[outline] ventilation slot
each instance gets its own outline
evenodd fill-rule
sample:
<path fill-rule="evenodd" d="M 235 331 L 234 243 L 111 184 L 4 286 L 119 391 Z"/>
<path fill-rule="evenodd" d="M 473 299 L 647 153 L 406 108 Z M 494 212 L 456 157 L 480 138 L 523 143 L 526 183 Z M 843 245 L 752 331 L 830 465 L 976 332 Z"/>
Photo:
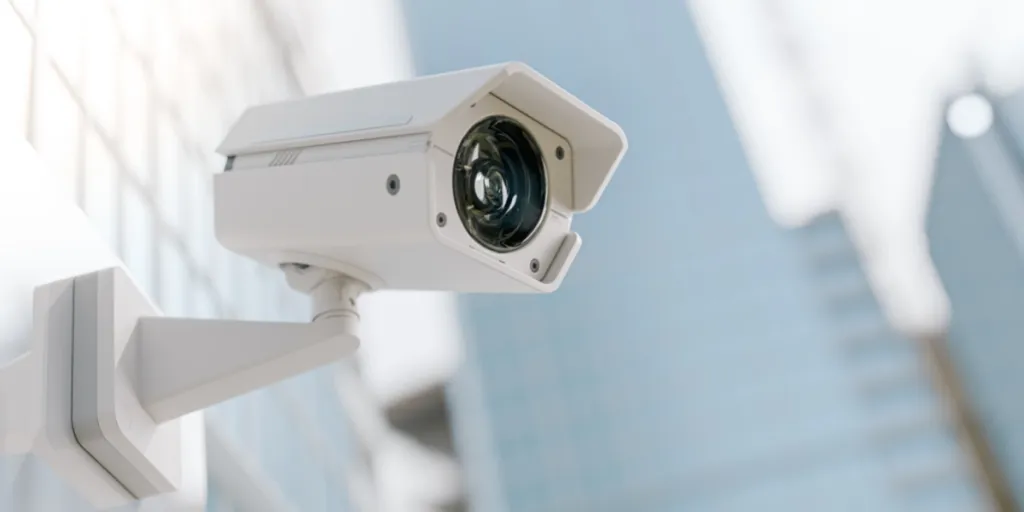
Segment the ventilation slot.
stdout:
<path fill-rule="evenodd" d="M 289 150 L 276 153 L 268 166 L 284 166 L 293 164 L 301 153 L 301 149 L 297 149 L 293 150 Z"/>

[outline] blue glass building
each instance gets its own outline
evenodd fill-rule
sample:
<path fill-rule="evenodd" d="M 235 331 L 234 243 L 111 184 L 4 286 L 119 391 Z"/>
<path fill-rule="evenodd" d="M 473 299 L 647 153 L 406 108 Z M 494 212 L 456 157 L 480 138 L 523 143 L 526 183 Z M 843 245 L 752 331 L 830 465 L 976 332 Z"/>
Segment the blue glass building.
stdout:
<path fill-rule="evenodd" d="M 863 416 L 863 453 L 875 459 L 873 470 L 886 481 L 894 498 L 894 510 L 984 510 L 991 496 L 988 482 L 974 472 L 978 454 L 963 430 L 961 412 L 953 402 L 950 387 L 957 383 L 945 381 L 936 369 L 941 355 L 928 340 L 911 339 L 891 327 L 872 289 L 842 215 L 831 211 L 819 216 L 795 232 L 804 248 L 805 258 L 817 289 L 823 315 L 834 327 L 829 343 L 836 345 L 840 357 L 833 370 L 846 373 L 854 390 L 854 400 L 848 405 Z"/>
<path fill-rule="evenodd" d="M 805 245 L 775 224 L 767 213 L 684 2 L 551 0 L 426 2 L 406 0 L 404 11 L 418 74 L 426 74 L 509 60 L 525 61 L 620 124 L 630 138 L 630 150 L 599 205 L 575 221 L 585 245 L 560 291 L 549 296 L 473 296 L 461 301 L 468 342 L 466 364 L 451 387 L 454 423 L 474 511 L 505 511 L 966 510 L 977 504 L 977 493 L 958 470 L 938 487 L 953 491 L 932 501 L 902 490 L 875 439 L 880 412 L 865 402 L 862 384 L 839 337 L 884 322 L 876 306 L 838 319 L 824 308 L 817 273 L 805 263 Z M 940 430 L 927 453 L 948 455 L 951 441 Z M 932 413 L 933 399 L 923 391 L 907 401 Z"/>
<path fill-rule="evenodd" d="M 984 133 L 972 138 L 963 138 L 946 129 L 940 148 L 928 215 L 927 229 L 932 258 L 950 301 L 951 313 L 947 336 L 950 359 L 957 370 L 1001 470 L 1018 505 L 1024 502 L 1024 414 L 1019 391 L 1024 385 L 1024 358 L 1021 344 L 1024 338 L 1024 198 L 1024 95 L 1018 94 L 1010 98 L 993 100 L 994 121 Z"/>

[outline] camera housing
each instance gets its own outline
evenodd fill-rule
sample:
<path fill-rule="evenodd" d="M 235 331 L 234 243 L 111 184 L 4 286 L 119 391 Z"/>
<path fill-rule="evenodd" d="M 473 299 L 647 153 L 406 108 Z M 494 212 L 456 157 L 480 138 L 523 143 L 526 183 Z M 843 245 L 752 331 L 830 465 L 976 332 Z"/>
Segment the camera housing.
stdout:
<path fill-rule="evenodd" d="M 387 288 L 468 292 L 549 292 L 558 288 L 581 246 L 581 238 L 571 230 L 572 216 L 594 207 L 628 146 L 621 128 L 525 64 L 505 63 L 249 108 L 232 128 L 218 151 L 227 157 L 225 171 L 214 176 L 215 236 L 224 247 L 272 266 L 296 264 L 329 269 L 358 279 L 373 289 Z"/>
<path fill-rule="evenodd" d="M 559 287 L 580 246 L 580 237 L 570 229 L 572 216 L 594 206 L 627 147 L 620 128 L 528 67 L 515 62 L 253 108 L 244 114 L 220 149 L 228 156 L 226 170 L 214 177 L 215 234 L 225 247 L 281 269 L 291 287 L 311 296 L 310 322 L 165 317 L 123 267 L 82 268 L 79 275 L 37 276 L 31 303 L 31 348 L 0 371 L 0 383 L 13 384 L 19 393 L 0 397 L 0 407 L 17 421 L 0 422 L 1 450 L 35 451 L 73 484 L 94 507 L 107 508 L 182 490 L 173 502 L 202 507 L 206 500 L 201 467 L 206 450 L 200 410 L 353 354 L 360 344 L 358 297 L 370 288 L 445 290 L 465 292 L 547 292 Z M 36 253 L 32 269 L 43 269 Z"/>

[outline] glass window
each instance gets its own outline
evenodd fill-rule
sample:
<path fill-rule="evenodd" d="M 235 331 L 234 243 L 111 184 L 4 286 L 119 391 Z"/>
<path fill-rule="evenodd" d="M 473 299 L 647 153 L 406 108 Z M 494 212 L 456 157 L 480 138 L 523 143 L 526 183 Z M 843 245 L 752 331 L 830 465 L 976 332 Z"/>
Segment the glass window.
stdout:
<path fill-rule="evenodd" d="M 88 18 L 87 11 L 93 8 L 88 2 L 67 2 L 51 0 L 40 1 L 36 23 L 37 38 L 45 54 L 52 59 L 56 66 L 74 87 L 78 86 L 82 78 L 83 55 L 81 43 L 84 30 L 84 24 Z"/>
<path fill-rule="evenodd" d="M 75 197 L 74 191 L 77 190 L 81 128 L 82 124 L 78 106 L 56 70 L 50 65 L 46 64 L 37 68 L 36 83 L 32 114 L 33 120 L 32 143 L 46 166 L 63 179 L 63 183 L 71 193 L 68 197 Z"/>
<path fill-rule="evenodd" d="M 32 39 L 21 19 L 8 2 L 0 3 L 0 54 L 4 63 L 4 78 L 0 82 L 0 129 L 12 129 L 13 133 L 25 134 L 28 105 L 32 52 Z"/>
<path fill-rule="evenodd" d="M 122 188 L 123 207 L 121 221 L 121 256 L 126 266 L 130 271 L 133 277 L 150 296 L 155 296 L 155 272 L 153 266 L 154 256 L 155 222 L 153 205 L 148 203 L 137 188 L 130 186 Z"/>
<path fill-rule="evenodd" d="M 153 2 L 141 2 L 134 0 L 112 0 L 112 5 L 120 32 L 127 42 L 134 54 L 145 56 L 150 55 L 153 27 L 155 23 Z"/>
<path fill-rule="evenodd" d="M 162 232 L 159 243 L 160 251 L 159 259 L 161 267 L 159 272 L 160 278 L 160 306 L 164 313 L 171 316 L 184 316 L 188 314 L 188 295 L 186 289 L 189 282 L 189 274 L 184 255 L 172 237 Z"/>
<path fill-rule="evenodd" d="M 120 75 L 122 54 L 117 28 L 110 15 L 109 10 L 97 7 L 88 11 L 88 19 L 85 24 L 86 30 L 82 45 L 85 53 L 84 62 L 84 81 L 82 94 L 85 105 L 90 117 L 108 134 L 116 134 L 117 122 L 118 97 L 121 91 Z"/>
<path fill-rule="evenodd" d="M 180 230 L 182 226 L 181 182 L 180 177 L 184 160 L 183 150 L 174 120 L 169 112 L 164 110 L 157 115 L 156 126 L 156 159 L 155 166 L 157 199 L 164 219 L 171 229 Z"/>
<path fill-rule="evenodd" d="M 30 24 L 33 23 L 35 8 L 37 0 L 10 0 L 10 4 L 13 6 L 20 16 L 29 21 Z"/>
<path fill-rule="evenodd" d="M 153 107 L 149 85 L 142 63 L 134 55 L 121 60 L 122 67 L 118 109 L 120 120 L 117 133 L 119 145 L 125 157 L 125 164 L 143 185 L 149 188 L 152 178 L 152 166 L 150 158 Z"/>
<path fill-rule="evenodd" d="M 83 206 L 90 219 L 113 249 L 118 243 L 118 227 L 119 218 L 117 210 L 118 203 L 117 198 L 119 174 L 116 161 L 106 145 L 97 132 L 91 128 L 86 130 L 84 137 Z"/>

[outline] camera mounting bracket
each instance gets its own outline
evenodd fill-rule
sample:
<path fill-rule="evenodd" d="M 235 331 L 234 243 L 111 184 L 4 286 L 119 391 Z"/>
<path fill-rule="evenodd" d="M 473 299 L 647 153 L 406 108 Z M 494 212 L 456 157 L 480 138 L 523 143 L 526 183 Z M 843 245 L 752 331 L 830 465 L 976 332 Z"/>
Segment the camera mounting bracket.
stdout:
<path fill-rule="evenodd" d="M 180 486 L 182 467 L 180 417 L 323 365 L 350 354 L 359 347 L 356 299 L 367 287 L 363 283 L 343 275 L 303 265 L 283 266 L 290 285 L 313 296 L 314 311 L 310 323 L 164 318 L 125 271 L 116 267 L 85 274 L 38 288 L 36 306 L 37 336 L 66 338 L 70 330 L 70 341 L 46 343 L 50 350 L 66 351 L 64 366 L 48 368 L 46 373 L 70 371 L 70 400 L 59 401 L 47 396 L 45 402 L 70 404 L 70 411 L 62 411 L 53 418 L 69 417 L 74 446 L 69 447 L 81 464 L 89 464 L 88 457 L 100 464 L 113 481 L 95 482 L 106 488 L 124 488 L 100 499 L 114 504 L 173 491 Z M 37 300 L 54 286 L 63 286 L 66 306 L 54 309 L 52 300 Z M 70 329 L 48 329 L 44 326 L 63 325 Z M 55 385 L 47 393 L 63 391 Z"/>

